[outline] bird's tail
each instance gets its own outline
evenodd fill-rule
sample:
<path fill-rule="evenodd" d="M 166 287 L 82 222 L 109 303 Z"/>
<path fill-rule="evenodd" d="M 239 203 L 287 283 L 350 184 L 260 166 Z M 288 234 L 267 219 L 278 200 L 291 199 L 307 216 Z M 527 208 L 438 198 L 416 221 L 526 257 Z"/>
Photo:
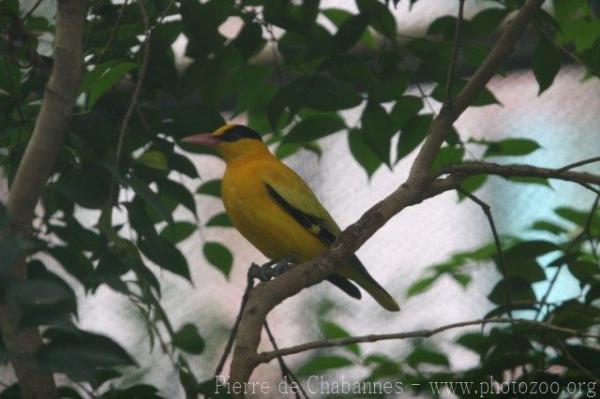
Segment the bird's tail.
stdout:
<path fill-rule="evenodd" d="M 351 260 L 351 266 L 343 266 L 339 269 L 339 273 L 355 282 L 379 303 L 384 309 L 394 312 L 401 310 L 398 304 L 394 299 L 368 272 L 357 257 L 355 255 Z"/>

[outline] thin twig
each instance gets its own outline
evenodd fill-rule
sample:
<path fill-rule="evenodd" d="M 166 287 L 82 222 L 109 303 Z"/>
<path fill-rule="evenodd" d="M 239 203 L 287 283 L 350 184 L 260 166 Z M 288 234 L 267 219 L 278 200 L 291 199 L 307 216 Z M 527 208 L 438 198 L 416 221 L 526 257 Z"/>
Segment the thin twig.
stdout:
<path fill-rule="evenodd" d="M 287 365 L 284 360 L 280 355 L 277 359 L 282 373 L 282 376 L 287 383 L 291 382 L 297 384 L 294 386 L 292 386 L 292 391 L 293 390 L 297 399 L 300 399 L 300 391 L 304 398 L 309 398 L 308 394 L 306 393 L 299 380 Z M 265 318 L 264 326 L 267 333 L 269 339 L 275 351 L 279 350 L 278 346 L 266 319 Z"/>
<path fill-rule="evenodd" d="M 600 156 L 596 156 L 598 157 L 593 157 L 569 164 L 558 169 L 556 171 L 560 173 L 580 166 L 597 162 L 600 162 Z"/>
<path fill-rule="evenodd" d="M 98 57 L 96 64 L 99 64 L 108 48 L 113 42 L 120 24 L 124 11 L 128 4 L 129 0 L 125 0 L 122 5 L 120 9 L 119 13 L 112 29 L 106 44 L 102 49 Z M 142 0 L 138 0 L 141 2 Z"/>
<path fill-rule="evenodd" d="M 490 205 L 473 194 L 460 188 L 457 190 L 481 207 L 486 217 L 492 233 L 498 256 L 498 264 L 504 279 L 505 279 L 505 292 L 507 300 L 508 317 L 512 320 L 511 324 L 514 332 L 516 333 L 516 324 L 515 324 L 512 310 L 514 305 L 511 285 L 500 240 L 492 213 Z M 523 375 L 527 378 L 528 374 L 526 366 L 522 363 L 521 368 Z"/>
<path fill-rule="evenodd" d="M 138 73 L 138 77 L 129 106 L 123 119 L 120 127 L 118 141 L 116 149 L 115 168 L 115 173 L 119 174 L 122 160 L 122 155 L 130 121 L 134 111 L 136 108 L 143 84 L 149 59 L 150 41 L 150 36 L 151 32 L 149 26 L 149 19 L 142 0 L 137 1 L 144 25 L 145 35 L 144 42 L 141 49 L 142 55 L 141 64 Z M 114 202 L 118 200 L 118 181 L 113 181 L 110 186 L 106 204 L 104 209 L 105 215 L 105 221 L 110 227 L 112 224 L 112 211 Z"/>
<path fill-rule="evenodd" d="M 491 206 L 473 194 L 459 187 L 457 191 L 458 191 L 467 197 L 481 208 L 487 219 L 492 233 L 498 256 L 498 264 L 502 274 L 505 279 L 509 278 L 507 269 L 501 244 L 491 210 Z M 513 304 L 512 290 L 507 280 L 506 289 L 506 293 L 508 305 L 508 314 L 511 319 L 513 318 L 512 310 Z"/>
<path fill-rule="evenodd" d="M 454 39 L 453 48 L 450 63 L 448 70 L 446 86 L 446 103 L 450 105 L 452 104 L 452 87 L 454 83 L 456 65 L 457 61 L 460 44 L 460 39 L 461 29 L 463 18 L 464 4 L 465 0 L 458 0 L 459 4 L 459 8 L 455 26 Z"/>
<path fill-rule="evenodd" d="M 585 172 L 581 172 L 559 169 L 545 168 L 522 164 L 512 164 L 504 165 L 488 162 L 463 162 L 465 163 L 454 165 L 450 165 L 443 168 L 436 174 L 439 176 L 448 174 L 453 175 L 461 175 L 464 177 L 480 174 L 496 175 L 506 177 L 526 176 L 548 178 L 569 181 L 581 184 L 589 184 L 600 185 L 600 175 L 593 174 Z"/>
<path fill-rule="evenodd" d="M 254 265 L 252 265 L 248 272 L 247 279 L 247 283 L 246 288 L 244 292 L 238 313 L 226 345 L 214 373 L 214 376 L 217 377 L 221 374 L 225 363 L 229 354 L 230 353 L 238 331 L 241 320 L 243 314 L 248 301 L 249 295 L 254 286 L 254 275 L 252 274 L 252 270 Z"/>
<path fill-rule="evenodd" d="M 586 375 L 590 380 L 595 382 L 596 384 L 600 385 L 600 380 L 594 374 L 573 357 L 568 348 L 562 340 L 558 337 L 553 334 L 551 334 L 560 347 L 562 352 L 565 356 L 572 364 Z"/>
<path fill-rule="evenodd" d="M 415 338 L 426 338 L 453 329 L 469 326 L 485 324 L 509 324 L 514 322 L 518 324 L 569 335 L 575 337 L 592 338 L 600 341 L 600 335 L 591 334 L 568 328 L 558 326 L 547 323 L 525 319 L 495 318 L 479 319 L 454 323 L 431 329 L 385 334 L 378 334 L 314 341 L 270 352 L 262 352 L 258 354 L 257 359 L 258 363 L 266 363 L 280 356 L 287 356 L 321 348 L 343 346 L 360 343 L 378 342 L 378 341 L 402 339 Z"/>
<path fill-rule="evenodd" d="M 575 237 L 571 241 L 565 250 L 566 255 L 570 254 L 578 243 L 582 239 L 586 236 L 588 236 L 591 228 L 591 224 L 595 213 L 598 208 L 600 201 L 600 194 L 598 194 L 595 199 L 588 214 L 583 230 Z M 543 305 L 547 304 L 548 299 L 556 283 L 564 265 L 564 263 L 557 267 L 556 272 L 551 280 L 547 289 L 540 301 L 542 306 L 538 310 L 535 315 L 534 319 L 538 319 L 540 317 Z"/>
<path fill-rule="evenodd" d="M 21 20 L 23 22 L 25 22 L 35 11 L 39 6 L 41 4 L 42 0 L 37 0 L 37 1 L 33 6 Z"/>

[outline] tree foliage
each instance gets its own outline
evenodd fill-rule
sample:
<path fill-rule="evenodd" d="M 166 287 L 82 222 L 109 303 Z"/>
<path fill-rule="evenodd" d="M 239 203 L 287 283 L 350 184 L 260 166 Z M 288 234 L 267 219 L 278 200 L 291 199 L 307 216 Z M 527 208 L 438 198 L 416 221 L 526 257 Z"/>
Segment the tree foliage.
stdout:
<path fill-rule="evenodd" d="M 179 141 L 190 132 L 211 131 L 224 123 L 223 112 L 247 115 L 250 127 L 262 132 L 282 159 L 302 149 L 322 153 L 318 140 L 333 134 L 346 134 L 352 155 L 369 177 L 383 166 L 391 168 L 421 145 L 434 118 L 428 100 L 446 101 L 448 67 L 452 61 L 456 16 L 446 16 L 433 21 L 422 38 L 399 37 L 392 9 L 410 1 L 356 0 L 357 12 L 325 7 L 318 1 L 144 0 L 119 2 L 91 0 L 84 38 L 85 75 L 79 98 L 39 208 L 33 237 L 10 233 L 7 209 L 0 207 L 0 267 L 1 301 L 17 304 L 23 312 L 22 325 L 44 327 L 45 344 L 36 357 L 45 370 L 66 375 L 72 383 L 61 388 L 64 397 L 83 398 L 88 391 L 105 398 L 160 397 L 160 388 L 118 377 L 130 375 L 135 368 L 142 368 L 116 341 L 78 328 L 76 287 L 92 294 L 104 285 L 130 299 L 147 323 L 148 333 L 171 360 L 187 397 L 212 394 L 213 382 L 190 372 L 189 362 L 202 362 L 205 347 L 212 344 L 191 322 L 176 330 L 161 306 L 161 286 L 155 266 L 189 281 L 189 266 L 178 245 L 197 230 L 232 226 L 226 214 L 219 214 L 203 224 L 198 222 L 196 196 L 219 196 L 219 180 L 201 182 L 195 192 L 181 183 L 180 176 L 199 177 L 186 152 L 202 152 Z M 472 283 L 468 265 L 475 262 L 496 265 L 500 278 L 487 297 L 494 307 L 485 317 L 520 315 L 581 332 L 598 332 L 600 291 L 598 252 L 600 217 L 597 201 L 591 209 L 556 208 L 552 218 L 536 220 L 527 237 L 501 237 L 501 255 L 493 243 L 455 254 L 445 261 L 430 267 L 408 290 L 409 297 L 434 289 L 438 279 L 447 275 L 463 288 Z M 422 395 L 429 395 L 427 381 L 483 381 L 491 377 L 497 381 L 548 381 L 564 387 L 571 381 L 590 381 L 590 376 L 600 376 L 597 342 L 510 323 L 460 335 L 455 344 L 475 353 L 481 361 L 474 369 L 454 372 L 444 350 L 418 340 L 402 360 L 352 344 L 337 352 L 320 352 L 298 368 L 299 377 L 357 366 L 365 371 L 365 381 L 402 380 Z M 24 8 L 17 0 L 4 0 L 0 5 L 0 165 L 10 187 L 34 127 L 53 60 L 49 45 L 54 30 L 55 16 Z M 600 76 L 600 30 L 598 1 L 554 0 L 553 14 L 540 10 L 527 34 L 536 45 L 521 49 L 505 63 L 507 68 L 525 63 L 538 81 L 540 96 L 551 87 L 561 65 L 575 61 L 588 71 L 588 79 Z M 462 23 L 462 43 L 451 92 L 458 92 L 482 61 L 506 20 L 522 1 L 486 1 L 490 6 Z M 453 130 L 431 166 L 434 171 L 473 160 L 473 152 L 490 161 L 525 156 L 541 148 L 534 140 L 514 137 L 500 141 L 477 140 Z M 234 255 L 223 243 L 208 241 L 202 249 L 208 263 L 229 277 Z M 563 302 L 549 301 L 558 273 L 569 273 L 580 283 L 578 296 Z M 319 327 L 325 339 L 351 336 L 347 329 L 323 318 Z M 14 281 L 8 271 L 21 255 L 28 255 L 28 280 Z M 459 200 L 473 194 L 488 182 L 484 174 L 463 181 Z M 182 36 L 186 38 L 185 54 L 190 64 L 182 69 L 172 46 Z M 47 265 L 42 255 L 52 257 L 72 279 L 69 284 Z M 495 105 L 499 100 L 486 89 L 471 106 Z M 224 35 L 220 27 L 235 18 L 242 25 L 232 38 Z M 543 178 L 509 178 L 506 184 L 550 184 Z M 97 221 L 87 226 L 76 211 L 81 208 L 94 211 Z M 352 108 L 361 115 L 351 126 L 341 114 Z M 2 399 L 19 395 L 17 384 L 0 393 Z M 0 362 L 12 360 L 0 340 Z M 542 296 L 532 286 L 545 282 L 548 289 Z M 123 223 L 112 216 L 116 208 L 126 216 Z M 420 91 L 423 82 L 433 87 L 430 93 Z M 265 62 L 272 49 L 278 55 Z M 408 90 L 419 86 L 420 96 Z"/>

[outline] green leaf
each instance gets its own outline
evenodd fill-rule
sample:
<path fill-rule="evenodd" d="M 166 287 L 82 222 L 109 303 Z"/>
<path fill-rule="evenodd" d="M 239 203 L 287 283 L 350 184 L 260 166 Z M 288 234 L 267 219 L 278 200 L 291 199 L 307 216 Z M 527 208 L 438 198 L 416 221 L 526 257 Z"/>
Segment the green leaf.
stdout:
<path fill-rule="evenodd" d="M 226 213 L 222 212 L 217 214 L 212 217 L 211 218 L 206 224 L 207 227 L 231 227 L 233 226 L 231 221 L 229 217 Z"/>
<path fill-rule="evenodd" d="M 557 245 L 549 241 L 539 240 L 532 240 L 530 241 L 526 241 L 520 242 L 508 249 L 504 251 L 505 260 L 508 262 L 513 260 L 518 261 L 525 259 L 535 259 L 548 253 L 556 251 L 560 249 Z"/>
<path fill-rule="evenodd" d="M 89 93 L 87 104 L 88 109 L 92 109 L 97 100 L 113 86 L 118 83 L 125 74 L 137 67 L 137 64 L 130 62 L 121 62 L 110 66 L 103 70 L 99 76 L 90 84 Z"/>
<path fill-rule="evenodd" d="M 120 366 L 133 366 L 137 363 L 123 348 L 111 339 L 101 335 L 80 330 L 51 328 L 44 332 L 44 337 L 51 341 L 40 348 L 37 357 L 44 368 L 51 372 L 67 374 L 72 380 L 94 382 L 98 370 Z"/>
<path fill-rule="evenodd" d="M 534 282 L 544 281 L 546 279 L 546 275 L 543 268 L 535 260 L 526 258 L 524 259 L 513 259 L 506 261 L 507 276 L 513 278 L 519 278 L 533 283 Z"/>
<path fill-rule="evenodd" d="M 173 338 L 173 345 L 182 350 L 191 354 L 197 355 L 202 353 L 205 347 L 205 343 L 203 339 L 199 334 L 195 325 L 191 324 L 184 324 L 175 334 Z"/>
<path fill-rule="evenodd" d="M 539 231 L 545 231 L 555 235 L 560 235 L 565 233 L 568 231 L 563 227 L 548 221 L 542 220 L 538 220 L 532 224 L 531 229 Z"/>
<path fill-rule="evenodd" d="M 447 146 L 440 149 L 440 150 L 434 159 L 432 163 L 431 169 L 432 173 L 436 172 L 440 170 L 444 167 L 449 165 L 453 165 L 461 163 L 465 151 L 463 147 L 451 147 Z"/>
<path fill-rule="evenodd" d="M 566 207 L 557 207 L 554 211 L 557 215 L 566 220 L 574 224 L 579 226 L 583 226 L 587 222 L 588 214 L 587 212 L 578 211 L 572 208 Z"/>
<path fill-rule="evenodd" d="M 171 272 L 191 281 L 191 278 L 187 261 L 178 248 L 168 240 L 158 235 L 154 237 L 149 237 L 138 240 L 138 247 L 146 257 L 163 269 Z"/>
<path fill-rule="evenodd" d="M 148 151 L 141 155 L 136 161 L 142 164 L 151 168 L 164 171 L 169 170 L 167 163 L 167 159 L 165 155 L 159 151 L 152 150 L 154 151 Z"/>
<path fill-rule="evenodd" d="M 134 176 L 123 178 L 121 178 L 122 182 L 132 188 L 134 192 L 138 195 L 162 218 L 169 223 L 173 223 L 174 221 L 171 213 L 169 210 L 161 200 L 158 194 L 153 191 L 141 180 Z"/>
<path fill-rule="evenodd" d="M 111 182 L 110 174 L 105 170 L 99 167 L 90 167 L 82 169 L 75 169 L 61 175 L 58 181 L 51 186 L 77 204 L 85 208 L 93 209 L 97 209 L 103 206 L 107 199 Z"/>
<path fill-rule="evenodd" d="M 438 279 L 439 275 L 423 278 L 414 282 L 407 290 L 407 297 L 415 296 L 424 292 L 430 288 L 437 279 Z"/>
<path fill-rule="evenodd" d="M 561 54 L 559 48 L 544 38 L 540 38 L 534 50 L 533 54 L 532 65 L 533 71 L 539 86 L 538 96 L 551 86 L 560 68 L 561 62 Z"/>
<path fill-rule="evenodd" d="M 411 354 L 405 360 L 414 368 L 424 363 L 427 364 L 438 365 L 442 366 L 449 367 L 449 362 L 446 355 L 437 351 L 419 346 L 411 352 Z"/>
<path fill-rule="evenodd" d="M 536 300 L 534 292 L 529 282 L 522 279 L 510 278 L 512 279 L 503 279 L 499 282 L 497 284 L 488 296 L 489 300 L 496 304 L 505 305 L 509 304 L 508 297 L 507 285 L 510 285 L 511 301 L 528 302 L 532 302 Z"/>
<path fill-rule="evenodd" d="M 340 356 L 333 355 L 331 356 L 323 356 L 315 357 L 311 359 L 300 367 L 297 372 L 298 376 L 306 377 L 313 375 L 322 375 L 326 371 L 334 369 L 338 369 L 346 367 L 353 365 L 352 361 L 344 357 Z"/>
<path fill-rule="evenodd" d="M 376 0 L 355 0 L 361 15 L 365 15 L 369 17 L 369 22 L 372 27 L 383 35 L 390 37 L 394 36 L 396 32 L 396 20 L 390 11 L 387 6 Z"/>
<path fill-rule="evenodd" d="M 477 189 L 481 188 L 487 179 L 487 175 L 481 175 L 474 175 L 469 177 L 462 182 L 461 187 L 462 190 L 468 193 L 474 193 Z M 465 197 L 464 193 L 458 192 L 459 201 L 462 201 Z"/>
<path fill-rule="evenodd" d="M 396 128 L 401 128 L 410 120 L 415 118 L 423 107 L 423 101 L 421 98 L 412 96 L 403 96 L 397 99 L 390 113 L 393 123 Z"/>
<path fill-rule="evenodd" d="M 339 325 L 335 323 L 330 321 L 322 320 L 319 325 L 321 332 L 326 339 L 334 339 L 351 337 L 351 334 Z M 360 356 L 360 347 L 356 344 L 352 344 L 343 347 L 358 356 Z"/>
<path fill-rule="evenodd" d="M 207 260 L 220 271 L 224 274 L 226 278 L 229 278 L 233 262 L 233 256 L 227 248 L 221 244 L 216 242 L 206 242 L 203 248 L 203 252 Z"/>
<path fill-rule="evenodd" d="M 85 255 L 78 251 L 74 251 L 70 248 L 65 246 L 56 246 L 47 249 L 47 252 L 56 259 L 59 264 L 70 274 L 80 281 L 85 286 L 89 282 L 94 270 L 93 264 Z"/>
<path fill-rule="evenodd" d="M 171 224 L 166 225 L 162 231 L 160 232 L 160 236 L 168 241 L 173 244 L 176 244 L 186 239 L 192 235 L 196 230 L 196 225 L 189 222 L 178 221 Z"/>
<path fill-rule="evenodd" d="M 369 102 L 363 112 L 361 118 L 361 131 L 365 141 L 373 151 L 385 164 L 390 165 L 390 153 L 391 139 L 395 132 L 393 126 L 390 116 L 381 105 L 375 103 Z"/>
<path fill-rule="evenodd" d="M 408 85 L 408 74 L 403 71 L 396 71 L 393 75 L 389 76 L 384 80 L 379 81 L 369 88 L 368 93 L 369 102 L 370 101 L 379 103 L 392 101 L 398 99 L 404 99 L 403 95 Z"/>
<path fill-rule="evenodd" d="M 580 281 L 580 284 L 586 285 L 587 284 L 592 285 L 592 284 L 600 282 L 600 270 L 597 264 L 591 261 L 587 260 L 578 260 L 574 261 L 568 262 L 568 268 L 572 275 Z"/>
<path fill-rule="evenodd" d="M 359 130 L 353 129 L 348 132 L 348 138 L 350 150 L 354 158 L 363 168 L 369 177 L 380 167 L 382 163 L 381 159 L 377 156 L 366 142 L 363 133 Z"/>
<path fill-rule="evenodd" d="M 521 138 L 511 138 L 495 142 L 487 142 L 488 147 L 484 155 L 485 157 L 494 156 L 521 156 L 530 154 L 542 147 L 536 142 L 537 141 Z"/>
<path fill-rule="evenodd" d="M 215 179 L 213 180 L 209 180 L 202 183 L 196 191 L 196 193 L 201 194 L 207 195 L 215 197 L 220 198 L 221 194 L 221 179 Z"/>
<path fill-rule="evenodd" d="M 398 143 L 397 154 L 397 162 L 413 151 L 425 138 L 433 119 L 431 115 L 418 115 L 405 123 L 402 129 Z"/>
<path fill-rule="evenodd" d="M 297 124 L 291 130 L 283 139 L 283 143 L 301 143 L 313 141 L 334 133 L 345 128 L 345 124 L 342 118 L 336 114 L 319 114 L 305 117 Z"/>
<path fill-rule="evenodd" d="M 195 215 L 197 213 L 195 200 L 191 192 L 182 184 L 170 179 L 157 179 L 156 182 L 158 186 L 158 190 L 161 198 L 167 197 L 186 208 Z"/>
<path fill-rule="evenodd" d="M 358 15 L 353 15 L 343 21 L 339 26 L 338 30 L 334 36 L 334 40 L 338 51 L 343 52 L 351 49 L 360 39 L 363 35 L 367 27 L 369 18 L 366 15 L 360 14 Z"/>

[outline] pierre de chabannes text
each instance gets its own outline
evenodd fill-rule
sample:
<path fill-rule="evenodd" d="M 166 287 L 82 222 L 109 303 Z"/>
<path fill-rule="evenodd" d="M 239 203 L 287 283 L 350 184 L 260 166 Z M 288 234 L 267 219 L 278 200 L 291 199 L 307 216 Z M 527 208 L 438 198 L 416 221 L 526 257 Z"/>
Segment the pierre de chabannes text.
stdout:
<path fill-rule="evenodd" d="M 434 394 L 480 395 L 478 397 L 485 397 L 493 395 L 520 394 L 526 394 L 530 396 L 564 393 L 570 395 L 578 395 L 582 397 L 595 398 L 599 394 L 596 382 L 574 381 L 562 386 L 555 381 L 518 381 L 502 382 L 494 381 L 491 377 L 484 381 L 477 382 L 473 381 L 430 381 L 426 383 L 407 383 L 399 381 L 353 381 L 342 376 L 337 380 L 331 381 L 322 376 L 314 375 L 307 378 L 303 386 L 307 393 L 315 395 L 355 394 L 364 395 L 399 395 L 416 391 L 428 390 Z M 295 382 L 288 382 L 283 380 L 276 384 L 265 381 L 258 381 L 243 383 L 236 382 L 232 383 L 228 382 L 225 377 L 218 376 L 216 380 L 215 393 L 254 395 L 281 394 L 292 394 L 299 388 Z"/>

